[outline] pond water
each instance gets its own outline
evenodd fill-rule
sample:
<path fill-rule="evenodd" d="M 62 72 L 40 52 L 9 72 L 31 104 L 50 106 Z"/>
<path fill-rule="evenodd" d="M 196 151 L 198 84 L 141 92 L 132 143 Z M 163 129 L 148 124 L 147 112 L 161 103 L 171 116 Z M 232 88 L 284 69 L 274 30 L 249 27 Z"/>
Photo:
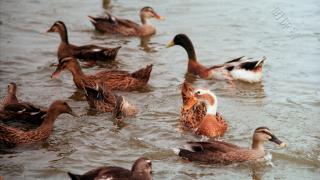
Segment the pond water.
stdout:
<path fill-rule="evenodd" d="M 1 0 L 0 8 L 0 97 L 4 96 L 8 82 L 15 81 L 18 85 L 18 94 L 20 99 L 47 107 L 53 101 L 59 99 L 66 100 L 81 117 L 75 118 L 68 115 L 61 115 L 55 123 L 53 133 L 46 142 L 9 149 L 1 149 L 0 154 L 0 174 L 7 179 L 67 179 L 66 172 L 83 173 L 98 166 L 115 165 L 130 168 L 134 160 L 141 156 L 146 156 L 153 160 L 154 179 L 318 179 L 320 175 L 320 133 L 319 129 L 320 109 L 320 20 L 320 2 L 316 0 L 301 1 L 295 0 L 285 2 L 272 0 L 268 1 L 206 0 L 144 1 L 112 1 L 108 11 L 118 16 L 139 21 L 138 12 L 145 5 L 151 6 L 160 14 L 166 17 L 165 21 L 151 21 L 157 28 L 157 34 L 149 39 L 131 38 L 113 35 L 106 35 L 95 32 L 86 15 L 103 15 L 106 10 L 101 1 L 97 0 L 85 1 Z M 190 37 L 194 44 L 199 61 L 205 65 L 213 65 L 244 55 L 256 58 L 267 56 L 262 83 L 255 84 L 238 83 L 234 85 L 221 81 L 194 79 L 193 86 L 209 88 L 216 94 L 219 101 L 218 110 L 228 121 L 230 128 L 222 139 L 246 147 L 250 147 L 253 130 L 260 126 L 267 126 L 281 139 L 290 145 L 283 150 L 270 143 L 266 144 L 266 149 L 272 153 L 274 167 L 264 163 L 238 164 L 230 166 L 214 166 L 187 162 L 177 157 L 171 150 L 187 141 L 202 139 L 187 132 L 181 132 L 178 127 L 181 99 L 179 85 L 184 81 L 187 64 L 187 53 L 180 47 L 166 48 L 166 44 L 178 33 L 185 33 Z M 80 97 L 69 73 L 65 73 L 58 79 L 49 79 L 55 68 L 49 66 L 56 61 L 56 51 L 60 40 L 57 34 L 45 34 L 46 30 L 57 20 L 63 20 L 68 27 L 70 43 L 85 44 L 91 43 L 113 47 L 121 45 L 116 63 L 103 67 L 84 68 L 85 73 L 93 73 L 98 70 L 113 68 L 134 71 L 148 64 L 154 64 L 148 91 L 121 93 L 141 110 L 136 118 L 127 118 L 120 124 L 115 122 L 109 114 L 96 113 L 89 108 L 87 102 Z"/>

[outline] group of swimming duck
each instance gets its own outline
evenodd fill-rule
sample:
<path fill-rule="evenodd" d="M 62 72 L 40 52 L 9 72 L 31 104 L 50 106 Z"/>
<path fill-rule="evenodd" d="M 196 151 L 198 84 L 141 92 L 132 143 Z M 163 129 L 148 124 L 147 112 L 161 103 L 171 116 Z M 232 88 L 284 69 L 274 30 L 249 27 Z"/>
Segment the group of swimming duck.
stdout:
<path fill-rule="evenodd" d="M 60 35 L 61 41 L 57 52 L 58 62 L 56 69 L 52 74 L 51 78 L 58 78 L 61 72 L 70 71 L 73 77 L 73 81 L 77 88 L 83 90 L 89 105 L 101 112 L 113 113 L 115 118 L 122 118 L 126 116 L 135 116 L 139 110 L 122 96 L 118 95 L 113 91 L 133 91 L 141 89 L 147 85 L 152 69 L 152 64 L 131 73 L 126 71 L 116 70 L 101 71 L 90 75 L 83 73 L 79 61 L 111 61 L 115 59 L 120 47 L 109 48 L 92 45 L 77 46 L 69 43 L 66 25 L 61 21 L 56 21 L 47 32 L 56 32 Z M 53 102 L 47 109 L 18 99 L 16 95 L 17 87 L 15 83 L 9 83 L 6 96 L 2 100 L 0 106 L 0 118 L 3 123 L 0 124 L 0 143 L 11 146 L 36 142 L 45 140 L 52 134 L 54 121 L 60 114 L 67 113 L 73 116 L 77 116 L 65 101 L 58 100 Z M 287 145 L 281 141 L 266 127 L 260 127 L 254 130 L 251 149 L 242 148 L 233 144 L 216 140 L 204 142 L 189 142 L 182 148 L 177 148 L 173 151 L 181 157 L 193 161 L 197 161 L 215 164 L 227 164 L 246 161 L 256 160 L 264 157 L 265 153 L 263 145 L 265 141 L 271 141 L 283 147 Z M 217 112 L 218 102 L 216 95 L 208 89 L 196 89 L 185 81 L 181 87 L 181 94 L 183 103 L 180 114 L 180 123 L 182 128 L 196 134 L 212 138 L 223 136 L 228 128 L 228 124 L 222 116 Z M 181 46 L 186 50 L 188 57 L 188 72 L 203 79 L 215 79 L 231 81 L 239 80 L 251 83 L 261 82 L 262 76 L 262 70 L 265 59 L 254 61 L 242 56 L 218 65 L 207 67 L 199 63 L 191 40 L 184 34 L 177 34 L 167 47 L 177 45 Z M 109 14 L 105 17 L 89 17 L 96 30 L 108 33 L 121 34 L 125 36 L 151 36 L 157 31 L 149 22 L 149 18 L 164 19 L 150 7 L 145 7 L 140 10 L 141 25 L 130 20 L 119 18 Z M 114 166 L 102 167 L 88 172 L 83 175 L 68 173 L 71 179 L 152 179 L 151 173 L 152 169 L 151 160 L 142 156 L 133 165 L 131 170 Z M 4 123 L 11 120 L 24 122 L 36 125 L 34 129 L 25 131 Z"/>

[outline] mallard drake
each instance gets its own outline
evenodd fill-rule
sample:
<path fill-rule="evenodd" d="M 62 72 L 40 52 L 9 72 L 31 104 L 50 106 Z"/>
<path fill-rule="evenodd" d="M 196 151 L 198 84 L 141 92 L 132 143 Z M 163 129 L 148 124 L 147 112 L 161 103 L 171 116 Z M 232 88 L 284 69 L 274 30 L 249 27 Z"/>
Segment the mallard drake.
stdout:
<path fill-rule="evenodd" d="M 114 60 L 121 46 L 120 46 L 113 48 L 108 48 L 95 45 L 89 45 L 77 46 L 69 43 L 66 25 L 61 21 L 56 21 L 47 32 L 55 32 L 59 33 L 61 40 L 58 50 L 57 54 L 59 59 L 67 57 L 72 57 L 70 56 L 83 60 L 104 61 L 110 60 Z"/>
<path fill-rule="evenodd" d="M 187 52 L 189 60 L 188 63 L 188 72 L 192 74 L 196 75 L 204 79 L 215 79 L 236 80 L 240 80 L 252 83 L 256 82 L 260 82 L 262 79 L 262 68 L 263 64 L 266 59 L 265 57 L 258 61 L 249 61 L 249 59 L 243 56 L 244 57 L 237 58 L 219 65 L 215 65 L 211 67 L 206 67 L 199 63 L 197 59 L 195 51 L 192 43 L 190 39 L 184 34 L 177 34 L 174 38 L 166 47 L 171 47 L 175 45 L 179 45 L 183 47 Z"/>
<path fill-rule="evenodd" d="M 181 92 L 183 100 L 183 106 L 181 110 L 180 118 L 180 122 L 182 126 L 192 130 L 198 135 L 202 135 L 210 137 L 214 137 L 221 136 L 224 134 L 228 127 L 227 123 L 225 121 L 219 113 L 217 113 L 217 107 L 218 103 L 217 98 L 214 93 L 209 90 L 203 89 L 193 89 L 190 84 L 184 83 L 182 86 L 182 92 Z"/>
<path fill-rule="evenodd" d="M 46 110 L 46 109 L 39 106 L 34 105 L 28 102 L 23 102 L 19 101 L 16 95 L 17 87 L 15 83 L 9 83 L 8 86 L 7 94 L 2 100 L 0 111 L 0 120 L 3 121 L 17 120 L 21 121 L 25 121 L 32 124 L 41 124 L 47 111 Z"/>
<path fill-rule="evenodd" d="M 96 109 L 101 112 L 112 112 L 115 118 L 120 119 L 123 117 L 130 116 L 134 116 L 138 112 L 137 108 L 136 108 L 127 101 L 123 96 L 119 96 L 114 93 L 107 88 L 103 88 L 97 84 L 96 88 L 88 87 L 90 86 L 85 86 L 85 93 L 88 104 Z"/>
<path fill-rule="evenodd" d="M 18 100 L 16 95 L 17 87 L 15 83 L 11 82 L 12 83 L 9 83 L 7 88 L 7 92 L 6 96 L 1 99 L 0 104 L 0 110 L 3 110 L 6 105 L 14 103 L 18 103 Z"/>
<path fill-rule="evenodd" d="M 126 169 L 121 167 L 113 166 L 101 167 L 90 171 L 82 175 L 78 175 L 68 172 L 69 177 L 73 180 L 96 180 L 100 179 L 125 180 L 152 180 L 152 163 L 150 159 L 144 157 L 138 158 L 132 166 L 131 170 Z"/>
<path fill-rule="evenodd" d="M 67 113 L 71 115 L 76 116 L 76 115 L 69 106 L 66 102 L 58 100 L 59 101 L 54 101 L 50 106 L 42 124 L 37 128 L 33 130 L 27 131 L 25 131 L 15 128 L 2 124 L 0 124 L 0 144 L 12 145 L 23 144 L 31 143 L 47 139 L 50 135 L 52 133 L 53 127 L 54 122 L 59 115 L 65 113 Z"/>
<path fill-rule="evenodd" d="M 111 33 L 116 34 L 121 34 L 127 36 L 150 36 L 155 34 L 156 33 L 156 29 L 149 23 L 149 19 L 151 18 L 155 18 L 159 20 L 164 20 L 164 18 L 156 13 L 151 7 L 143 7 L 140 11 L 140 17 L 142 25 L 141 25 L 130 20 L 118 18 L 108 13 L 108 17 L 95 17 L 89 16 L 90 20 L 94 26 L 96 30 L 103 32 Z"/>
<path fill-rule="evenodd" d="M 261 159 L 265 156 L 265 153 L 263 144 L 267 141 L 271 141 L 277 144 L 281 147 L 286 147 L 286 144 L 278 139 L 275 135 L 272 134 L 269 128 L 265 127 L 259 127 L 254 131 L 251 149 L 242 148 L 233 144 L 225 142 L 220 141 L 200 142 L 189 142 L 182 148 L 174 149 L 174 152 L 181 157 L 189 160 L 190 161 L 197 161 L 215 164 L 229 164 L 239 162 L 249 161 Z"/>
<path fill-rule="evenodd" d="M 95 87 L 97 81 L 104 83 L 109 90 L 133 91 L 145 87 L 149 79 L 152 69 L 152 65 L 148 65 L 148 66 L 137 71 L 132 73 L 125 71 L 116 70 L 102 71 L 92 75 L 88 75 L 84 74 L 77 60 L 71 57 L 67 57 L 69 58 L 64 58 L 60 60 L 58 65 L 55 71 L 51 77 L 58 77 L 62 71 L 67 70 L 71 72 L 73 76 L 73 80 L 76 86 L 81 89 L 84 89 L 84 84 L 90 87 Z"/>

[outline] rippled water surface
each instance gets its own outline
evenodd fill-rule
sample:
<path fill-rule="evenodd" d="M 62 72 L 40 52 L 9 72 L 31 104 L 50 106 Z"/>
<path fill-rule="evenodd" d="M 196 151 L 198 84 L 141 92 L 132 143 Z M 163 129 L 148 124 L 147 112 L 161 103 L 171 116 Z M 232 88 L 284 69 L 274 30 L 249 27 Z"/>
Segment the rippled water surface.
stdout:
<path fill-rule="evenodd" d="M 67 179 L 66 172 L 83 173 L 93 168 L 104 165 L 117 165 L 129 168 L 135 159 L 140 156 L 147 156 L 153 160 L 154 179 L 316 179 L 320 177 L 320 133 L 319 129 L 320 109 L 320 20 L 320 4 L 318 0 L 300 1 L 296 0 L 285 2 L 280 1 L 196 0 L 154 1 L 121 0 L 112 2 L 108 10 L 119 16 L 139 21 L 138 12 L 142 6 L 149 5 L 166 18 L 163 22 L 153 21 L 158 33 L 149 40 L 101 34 L 95 32 L 86 15 L 103 15 L 105 11 L 101 1 L 95 0 L 86 1 L 4 0 L 0 1 L 0 97 L 4 96 L 8 82 L 15 81 L 18 85 L 20 98 L 46 107 L 55 99 L 65 99 L 81 117 L 75 118 L 62 114 L 55 123 L 53 133 L 47 141 L 34 145 L 1 150 L 0 159 L 0 174 L 7 179 Z M 178 124 L 181 101 L 179 85 L 184 81 L 187 64 L 186 52 L 180 46 L 166 49 L 165 45 L 178 33 L 185 33 L 189 35 L 195 46 L 199 61 L 206 65 L 218 64 L 235 57 L 245 55 L 257 58 L 264 56 L 268 58 L 264 71 L 263 81 L 259 84 L 236 83 L 232 85 L 224 82 L 195 79 L 194 86 L 208 88 L 215 92 L 219 100 L 218 110 L 229 121 L 230 129 L 222 139 L 227 140 L 245 147 L 250 146 L 252 133 L 257 126 L 267 126 L 280 138 L 289 143 L 289 148 L 279 149 L 270 143 L 265 146 L 272 153 L 274 166 L 263 164 L 241 164 L 229 166 L 217 166 L 189 163 L 178 158 L 170 149 L 190 140 L 200 140 L 200 138 L 179 130 Z M 60 79 L 50 79 L 50 75 L 55 69 L 49 65 L 57 62 L 55 53 L 59 42 L 58 35 L 43 33 L 57 20 L 63 20 L 69 29 L 69 41 L 75 44 L 83 44 L 94 43 L 99 45 L 112 46 L 122 45 L 116 63 L 106 66 L 132 71 L 149 64 L 154 64 L 148 91 L 138 92 L 122 93 L 141 110 L 136 118 L 127 118 L 122 124 L 117 124 L 109 114 L 98 114 L 88 108 L 87 102 L 81 99 L 69 73 L 64 73 Z M 94 67 L 83 69 L 87 74 L 107 67 Z"/>

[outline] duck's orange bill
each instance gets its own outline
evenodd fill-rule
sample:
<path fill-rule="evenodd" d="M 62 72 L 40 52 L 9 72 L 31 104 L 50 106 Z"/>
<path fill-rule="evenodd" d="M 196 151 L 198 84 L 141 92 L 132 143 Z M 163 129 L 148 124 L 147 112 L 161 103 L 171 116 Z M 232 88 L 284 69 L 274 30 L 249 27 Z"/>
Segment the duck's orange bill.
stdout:
<path fill-rule="evenodd" d="M 190 98 L 183 106 L 183 110 L 188 110 L 192 108 L 197 102 L 197 99 L 194 97 Z"/>
<path fill-rule="evenodd" d="M 155 13 L 155 15 L 156 19 L 161 20 L 165 20 L 165 18 L 164 17 L 159 15 L 160 14 Z"/>
<path fill-rule="evenodd" d="M 52 73 L 51 78 L 58 78 L 60 75 L 61 71 L 59 67 L 55 70 L 56 71 Z"/>

